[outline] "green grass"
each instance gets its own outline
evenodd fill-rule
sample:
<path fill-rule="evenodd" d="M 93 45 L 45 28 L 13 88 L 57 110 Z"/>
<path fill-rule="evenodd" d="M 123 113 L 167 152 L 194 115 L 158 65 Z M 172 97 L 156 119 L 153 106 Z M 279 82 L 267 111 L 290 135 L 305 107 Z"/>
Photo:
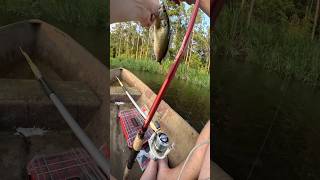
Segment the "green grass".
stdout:
<path fill-rule="evenodd" d="M 157 62 L 152 60 L 144 59 L 138 60 L 134 60 L 123 57 L 118 57 L 120 58 L 110 58 L 110 62 L 111 68 L 123 67 L 128 69 L 140 71 L 146 71 L 154 73 L 165 74 L 167 74 L 168 71 L 172 63 L 173 62 L 168 60 L 164 61 L 161 65 Z M 179 79 L 185 80 L 188 82 L 204 87 L 209 87 L 210 83 L 210 76 L 206 71 L 202 69 L 198 69 L 188 68 L 187 67 L 184 63 L 180 64 L 176 73 L 176 77 Z"/>
<path fill-rule="evenodd" d="M 247 29 L 243 20 L 238 21 L 235 17 L 239 17 L 236 10 L 232 10 L 227 8 L 220 17 L 214 37 L 216 43 L 215 52 L 233 59 L 241 59 L 247 62 L 262 65 L 266 70 L 277 72 L 282 78 L 293 78 L 315 85 L 319 82 L 320 74 L 320 43 L 319 39 L 311 41 L 311 31 L 310 31 L 312 24 L 307 20 L 301 20 L 298 22 L 286 22 L 276 23 L 261 21 L 257 18 L 252 20 L 251 26 Z"/>
<path fill-rule="evenodd" d="M 108 4 L 106 0 L 56 0 L 2 0 L 0 3 L 0 9 L 2 14 L 6 14 L 24 17 L 29 18 L 40 18 L 46 20 L 51 20 L 64 23 L 70 23 L 74 25 L 81 26 L 99 26 L 106 27 Z"/>

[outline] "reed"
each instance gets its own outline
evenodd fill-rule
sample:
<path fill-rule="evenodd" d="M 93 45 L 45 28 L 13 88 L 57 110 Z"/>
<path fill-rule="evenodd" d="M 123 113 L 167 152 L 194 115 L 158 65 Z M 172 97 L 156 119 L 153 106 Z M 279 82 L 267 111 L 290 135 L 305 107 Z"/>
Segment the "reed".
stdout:
<path fill-rule="evenodd" d="M 146 71 L 154 73 L 163 74 L 167 74 L 168 71 L 173 61 L 165 60 L 161 65 L 157 62 L 152 60 L 146 59 L 144 59 L 134 60 L 123 57 L 119 57 L 117 58 L 110 58 L 110 64 L 112 68 L 122 67 L 133 70 L 142 71 Z M 181 63 L 176 73 L 176 77 L 179 79 L 185 80 L 193 84 L 198 85 L 202 87 L 209 87 L 210 85 L 210 76 L 205 70 L 201 69 L 188 68 L 185 64 Z"/>
<path fill-rule="evenodd" d="M 249 28 L 244 27 L 245 23 L 241 18 L 238 11 L 230 8 L 226 8 L 221 17 L 217 23 L 217 28 L 214 37 L 216 47 L 214 47 L 214 54 L 222 55 L 232 59 L 240 59 L 246 62 L 257 64 L 262 66 L 267 70 L 277 72 L 282 78 L 294 78 L 304 82 L 316 85 L 320 79 L 320 40 L 310 40 L 310 21 L 306 20 L 301 20 L 297 22 L 286 21 L 278 23 L 268 22 L 253 19 Z"/>

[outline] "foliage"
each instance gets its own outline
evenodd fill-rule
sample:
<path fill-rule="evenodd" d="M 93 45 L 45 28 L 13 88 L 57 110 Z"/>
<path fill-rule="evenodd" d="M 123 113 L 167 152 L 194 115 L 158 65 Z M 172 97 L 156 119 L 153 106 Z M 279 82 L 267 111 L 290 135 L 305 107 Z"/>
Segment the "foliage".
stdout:
<path fill-rule="evenodd" d="M 139 63 L 139 69 L 143 62 L 144 62 L 148 70 L 158 67 L 154 66 L 152 59 L 155 59 L 153 52 L 153 30 L 144 28 L 133 22 L 127 23 L 116 23 L 111 26 L 110 43 L 110 57 L 115 58 L 125 58 L 135 63 Z M 210 62 L 209 31 L 204 24 L 203 19 L 204 15 L 201 11 L 197 17 L 196 24 L 183 59 L 185 65 L 182 66 L 191 71 L 197 69 L 206 72 L 206 75 L 209 76 Z M 171 43 L 163 66 L 165 66 L 173 61 L 181 45 L 189 20 L 191 14 L 192 6 L 188 7 L 184 5 L 186 3 L 181 3 L 181 5 L 177 6 L 173 4 L 168 4 L 168 14 L 170 18 L 171 30 Z M 136 67 L 133 63 L 127 62 L 125 63 L 130 63 L 130 67 Z M 147 63 L 145 62 L 150 59 L 151 62 Z M 153 72 L 159 72 L 154 69 Z M 179 69 L 183 69 L 180 66 Z"/>
<path fill-rule="evenodd" d="M 254 6 L 251 22 L 248 28 L 246 26 L 248 8 L 250 2 L 242 9 L 240 9 L 240 1 L 234 2 L 225 6 L 220 16 L 216 25 L 216 29 L 214 36 L 215 43 L 214 52 L 220 55 L 234 57 L 234 59 L 242 59 L 248 62 L 255 63 L 263 66 L 268 70 L 276 72 L 285 78 L 289 76 L 310 83 L 315 84 L 319 81 L 320 75 L 320 56 L 319 25 L 316 26 L 316 36 L 315 40 L 311 40 L 311 34 L 313 23 L 313 19 L 315 11 L 316 1 L 307 1 L 303 3 L 293 0 L 275 1 L 277 0 L 257 0 Z"/>
<path fill-rule="evenodd" d="M 40 18 L 50 19 L 54 21 L 66 23 L 71 23 L 75 25 L 82 26 L 99 26 L 106 27 L 107 13 L 107 1 L 103 0 L 46 0 L 0 0 L 1 13 L 5 13 L 13 15 L 20 16 L 28 18 Z"/>
<path fill-rule="evenodd" d="M 128 59 L 124 57 L 119 57 L 117 58 L 112 58 L 110 59 L 111 67 L 114 68 L 119 67 L 123 67 L 129 69 L 141 71 L 145 71 L 162 74 L 167 74 L 168 71 L 172 62 L 168 61 L 166 61 L 160 65 L 158 62 L 148 59 L 140 59 L 138 60 Z M 180 64 L 176 74 L 176 77 L 180 79 L 185 80 L 194 84 L 204 87 L 209 87 L 210 79 L 205 69 L 200 69 L 188 68 L 186 64 Z"/>

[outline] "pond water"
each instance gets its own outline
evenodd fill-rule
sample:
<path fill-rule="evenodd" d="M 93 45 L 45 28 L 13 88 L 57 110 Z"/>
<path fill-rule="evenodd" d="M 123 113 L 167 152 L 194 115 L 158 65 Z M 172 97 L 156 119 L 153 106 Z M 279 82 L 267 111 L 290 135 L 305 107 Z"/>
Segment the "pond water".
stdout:
<path fill-rule="evenodd" d="M 191 83 L 186 82 L 186 81 L 175 78 L 171 83 L 166 93 L 165 92 L 164 100 L 180 115 L 192 126 L 199 132 L 201 131 L 205 124 L 210 118 L 210 92 L 208 88 L 202 88 Z M 163 75 L 154 73 L 138 71 L 130 70 L 132 72 L 147 85 L 157 94 L 164 80 L 166 75 Z"/>
<path fill-rule="evenodd" d="M 214 100 L 213 111 L 215 115 L 215 138 L 216 142 L 214 160 L 229 174 L 236 179 L 320 179 L 320 93 L 319 88 L 312 87 L 297 81 L 279 78 L 276 74 L 268 72 L 259 67 L 232 59 L 222 59 L 216 58 L 214 69 L 212 88 L 214 92 L 213 96 Z"/>

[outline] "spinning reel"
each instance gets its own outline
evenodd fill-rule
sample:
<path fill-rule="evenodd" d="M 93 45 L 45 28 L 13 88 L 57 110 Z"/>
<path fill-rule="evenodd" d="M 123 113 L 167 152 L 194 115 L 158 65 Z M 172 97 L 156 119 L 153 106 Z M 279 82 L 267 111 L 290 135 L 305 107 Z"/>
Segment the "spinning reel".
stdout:
<path fill-rule="evenodd" d="M 169 139 L 168 135 L 160 130 L 160 126 L 158 122 L 154 123 L 151 123 L 151 126 L 154 131 L 154 132 L 150 138 L 149 138 L 148 142 L 150 150 L 149 152 L 150 156 L 153 160 L 162 159 L 164 159 L 174 147 L 174 143 L 172 144 L 169 143 Z"/>

